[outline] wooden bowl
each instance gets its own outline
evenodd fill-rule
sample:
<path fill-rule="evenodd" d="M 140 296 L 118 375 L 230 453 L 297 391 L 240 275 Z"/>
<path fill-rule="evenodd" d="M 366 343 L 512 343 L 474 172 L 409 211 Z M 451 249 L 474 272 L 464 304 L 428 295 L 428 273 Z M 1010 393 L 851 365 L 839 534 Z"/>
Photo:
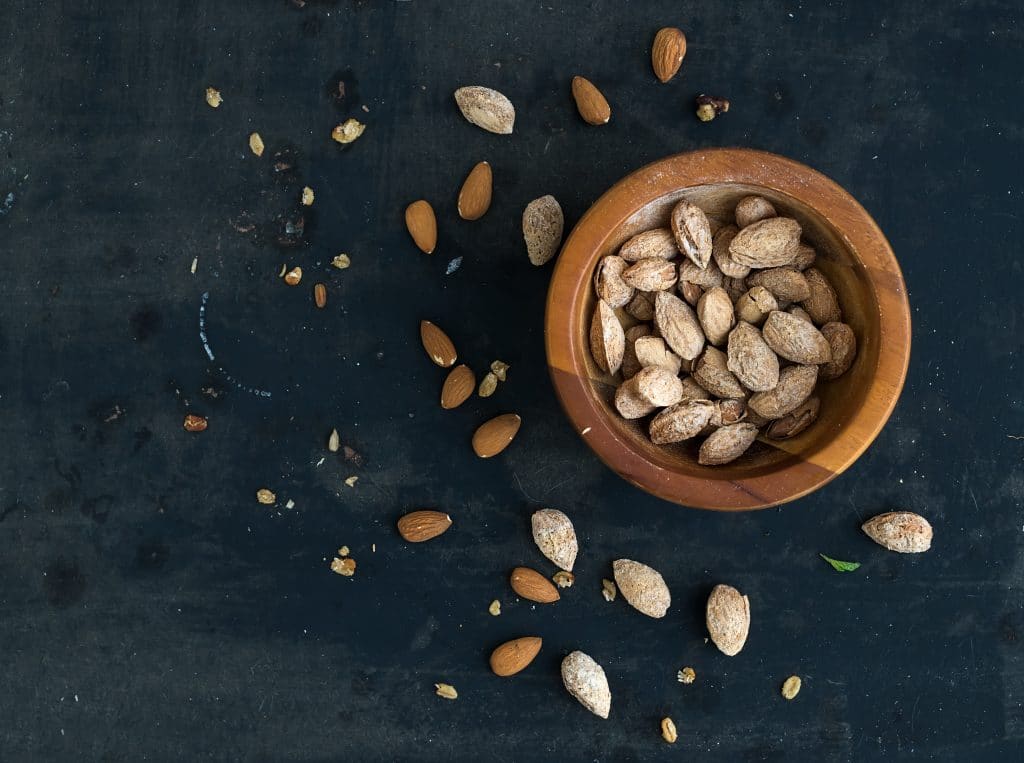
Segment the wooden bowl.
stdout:
<path fill-rule="evenodd" d="M 582 217 L 564 245 L 553 274 L 547 302 L 545 328 L 548 363 L 556 392 L 573 426 L 604 463 L 630 483 L 665 500 L 692 507 L 720 510 L 745 510 L 771 507 L 803 496 L 824 485 L 851 465 L 873 441 L 893 411 L 906 377 L 911 341 L 909 306 L 902 274 L 884 234 L 860 204 L 832 180 L 803 165 L 773 154 L 744 149 L 709 149 L 672 156 L 644 167 L 615 184 Z M 671 208 L 684 197 L 729 223 L 736 200 L 752 193 L 768 198 L 780 213 L 800 221 L 804 239 L 818 251 L 817 266 L 836 288 L 845 319 L 858 338 L 858 355 L 851 369 L 838 379 L 817 385 L 822 409 L 818 420 L 801 435 L 781 442 L 760 438 L 737 462 L 709 468 L 696 463 L 697 441 L 670 446 L 655 446 L 646 436 L 646 420 L 622 420 L 611 403 L 618 380 L 602 372 L 591 359 L 588 334 L 596 299 L 591 280 L 599 258 L 616 252 L 624 241 L 638 232 L 667 224 Z"/>

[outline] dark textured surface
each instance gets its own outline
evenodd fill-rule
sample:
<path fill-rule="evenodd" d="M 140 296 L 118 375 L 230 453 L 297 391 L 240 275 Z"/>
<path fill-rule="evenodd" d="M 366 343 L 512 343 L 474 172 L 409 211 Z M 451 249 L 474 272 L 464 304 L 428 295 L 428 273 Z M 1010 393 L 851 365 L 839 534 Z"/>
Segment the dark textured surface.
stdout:
<path fill-rule="evenodd" d="M 6 0 L 0 7 L 0 257 L 4 264 L 0 328 L 0 542 L 1 757 L 5 760 L 678 759 L 722 760 L 1001 760 L 1024 752 L 1023 403 L 1020 395 L 1022 151 L 1019 62 L 1024 36 L 1015 2 L 799 3 L 497 3 L 220 1 L 182 3 Z M 637 492 L 601 467 L 560 415 L 547 378 L 542 345 L 543 305 L 549 270 L 529 266 L 519 236 L 524 203 L 547 192 L 560 198 L 570 224 L 622 174 L 679 149 L 740 144 L 776 151 L 815 166 L 841 183 L 875 215 L 901 260 L 911 296 L 916 342 L 906 392 L 888 428 L 854 468 L 818 493 L 785 508 L 734 517 L 679 509 Z M 521 562 L 552 572 L 531 544 L 527 516 L 538 506 L 558 506 L 574 517 L 582 545 L 575 586 L 553 607 L 533 607 L 510 596 L 506 572 Z M 497 356 L 513 365 L 497 395 L 446 413 L 435 404 L 444 374 L 424 359 L 415 327 L 424 316 L 447 328 L 465 360 L 478 370 Z M 675 599 L 661 622 L 600 598 L 600 580 L 620 555 L 645 561 L 663 572 Z M 731 582 L 750 596 L 754 624 L 745 651 L 731 660 L 704 643 L 703 600 L 718 581 Z M 865 517 L 897 506 L 919 511 L 935 524 L 934 550 L 917 558 L 886 553 L 858 531 Z M 591 717 L 561 689 L 557 664 L 574 647 L 603 663 L 614 693 L 610 720 Z M 502 89 L 519 108 L 515 136 L 491 136 L 463 122 L 450 97 L 457 85 L 478 83 Z M 663 87 L 651 75 L 647 51 L 656 28 L 678 23 L 691 39 L 682 77 Z M 455 193 L 467 170 L 484 158 L 495 168 L 495 205 L 477 224 L 455 218 Z M 467 444 L 476 423 L 509 409 L 525 418 L 518 441 L 501 457 L 479 462 Z M 392 528 L 400 511 L 434 504 L 451 511 L 456 524 L 443 538 L 420 547 L 403 544 Z M 540 658 L 522 675 L 500 681 L 486 669 L 491 647 L 526 633 L 545 637 Z M 415 251 L 400 222 L 403 206 L 419 196 L 434 201 L 442 230 L 433 258 Z M 572 109 L 568 82 L 578 72 L 602 87 L 614 110 L 610 126 L 587 128 Z M 296 247 L 275 241 L 305 182 L 318 194 Z M 734 109 L 709 125 L 692 118 L 690 100 L 701 90 L 730 96 Z M 366 134 L 347 150 L 329 141 L 330 128 L 348 113 L 368 123 Z M 360 469 L 324 451 L 331 426 L 367 458 Z M 353 580 L 331 575 L 327 564 L 338 545 L 349 544 L 360 565 Z M 275 278 L 282 262 L 303 265 L 307 278 L 293 290 Z M 198 309 L 207 290 L 211 364 L 198 340 Z M 805 688 L 792 704 L 777 695 L 787 675 L 803 675 Z M 816 553 L 863 562 L 857 573 L 835 574 Z M 657 721 L 670 713 L 680 730 L 675 749 L 661 742 Z M 253 498 L 262 485 L 296 506 L 267 509 Z M 205 434 L 181 430 L 186 410 L 210 416 Z M 432 694 L 435 680 L 456 684 L 461 697 L 452 704 Z M 261 160 L 249 154 L 245 138 L 258 129 L 268 146 Z M 327 309 L 312 308 L 313 281 L 329 284 Z M 687 663 L 698 671 L 694 686 L 678 685 L 674 672 Z M 340 106 L 329 93 L 340 72 L 349 86 Z M 216 112 L 202 98 L 210 83 L 225 96 Z M 274 172 L 277 151 L 295 158 L 294 171 Z M 351 270 L 328 268 L 339 250 L 352 254 Z M 234 386 L 225 375 L 272 393 L 263 399 Z M 500 619 L 486 614 L 493 597 L 505 604 Z M 443 275 L 454 256 L 465 256 L 459 272 Z"/>

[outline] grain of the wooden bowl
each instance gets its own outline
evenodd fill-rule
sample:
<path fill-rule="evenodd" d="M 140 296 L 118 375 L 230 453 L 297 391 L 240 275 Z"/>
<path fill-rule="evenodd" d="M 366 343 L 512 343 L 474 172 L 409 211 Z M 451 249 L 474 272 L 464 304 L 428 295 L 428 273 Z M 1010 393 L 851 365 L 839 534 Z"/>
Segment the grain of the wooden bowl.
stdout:
<path fill-rule="evenodd" d="M 872 442 L 889 418 L 903 386 L 909 359 L 911 337 L 909 307 L 901 271 L 885 236 L 864 208 L 836 183 L 806 166 L 776 155 L 745 149 L 710 149 L 676 155 L 646 166 L 613 185 L 580 220 L 566 242 L 552 276 L 545 321 L 547 358 L 556 392 L 575 429 L 607 465 L 630 483 L 665 500 L 692 507 L 721 510 L 762 509 L 796 499 L 826 484 L 852 464 Z M 696 463 L 696 441 L 668 447 L 652 445 L 645 434 L 646 423 L 621 420 L 611 404 L 616 382 L 593 363 L 587 334 L 596 299 L 591 282 L 596 263 L 635 233 L 666 224 L 672 206 L 684 196 L 710 213 L 730 222 L 735 201 L 754 192 L 768 198 L 782 214 L 800 221 L 804 237 L 818 252 L 817 264 L 836 287 L 845 319 L 855 331 L 860 346 L 854 366 L 839 379 L 817 385 L 822 404 L 819 420 L 801 435 L 783 442 L 760 439 L 743 457 L 729 465 L 707 468 Z"/>

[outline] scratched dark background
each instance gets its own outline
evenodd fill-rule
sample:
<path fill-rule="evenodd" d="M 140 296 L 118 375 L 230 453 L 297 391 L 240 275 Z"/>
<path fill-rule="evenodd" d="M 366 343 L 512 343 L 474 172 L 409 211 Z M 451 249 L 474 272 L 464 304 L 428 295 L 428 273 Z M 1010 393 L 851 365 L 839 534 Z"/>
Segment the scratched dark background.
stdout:
<path fill-rule="evenodd" d="M 1024 30 L 1014 1 L 881 3 L 473 2 L 140 2 L 6 0 L 0 7 L 0 438 L 0 756 L 2 760 L 664 760 L 688 757 L 720 761 L 1001 760 L 1024 754 L 1024 511 L 1021 266 L 1024 129 L 1019 68 Z M 843 184 L 879 221 L 900 257 L 911 297 L 915 345 L 904 398 L 876 444 L 846 474 L 816 494 L 783 508 L 733 517 L 677 508 L 631 489 L 596 461 L 561 415 L 546 374 L 541 325 L 549 269 L 528 265 L 518 225 L 526 201 L 551 192 L 562 202 L 570 226 L 607 187 L 629 171 L 673 152 L 716 144 L 760 147 L 809 163 Z M 554 572 L 532 545 L 527 517 L 537 507 L 558 506 L 574 518 L 582 546 L 575 585 L 551 608 L 515 600 L 505 580 L 521 562 Z M 435 403 L 444 374 L 425 359 L 416 334 L 421 317 L 441 324 L 474 369 L 502 357 L 513 369 L 496 395 L 445 413 Z M 600 598 L 600 580 L 621 555 L 661 569 L 675 600 L 661 622 Z M 730 660 L 705 643 L 702 603 L 718 581 L 732 582 L 752 599 L 753 626 L 745 651 Z M 899 506 L 918 511 L 935 524 L 934 550 L 917 558 L 886 553 L 858 531 L 864 518 Z M 578 647 L 605 665 L 614 697 L 609 721 L 589 715 L 561 688 L 558 663 Z M 514 136 L 493 136 L 464 122 L 450 94 L 464 83 L 498 87 L 518 106 Z M 495 170 L 495 204 L 479 223 L 458 220 L 454 196 L 468 168 L 486 158 Z M 475 459 L 468 442 L 475 425 L 505 410 L 521 413 L 525 423 L 513 447 L 491 462 Z M 445 537 L 419 548 L 404 544 L 392 528 L 401 512 L 426 505 L 446 508 L 456 521 Z M 682 77 L 660 86 L 648 68 L 652 34 L 671 23 L 690 37 Z M 537 662 L 513 680 L 490 675 L 486 656 L 499 641 L 532 633 L 546 640 Z M 401 224 L 404 205 L 421 196 L 435 203 L 442 232 L 432 258 L 416 251 Z M 591 129 L 577 117 L 568 89 L 577 72 L 598 83 L 614 108 L 611 124 Z M 709 125 L 693 118 L 692 97 L 701 90 L 729 96 L 733 110 Z M 329 140 L 331 127 L 349 115 L 368 124 L 364 137 L 346 149 Z M 347 544 L 360 565 L 352 580 L 327 569 L 338 545 Z M 365 459 L 361 467 L 324 449 L 331 426 Z M 832 572 L 818 552 L 864 563 L 852 575 Z M 793 672 L 805 677 L 802 694 L 786 704 L 778 687 Z M 671 749 L 657 732 L 662 715 L 676 719 L 680 741 Z M 299 188 L 313 186 L 317 200 L 297 230 Z M 307 271 L 297 289 L 276 278 L 283 262 Z M 210 417 L 206 433 L 183 432 L 186 411 Z M 314 310 L 310 289 L 320 279 L 330 290 L 326 310 Z M 212 363 L 197 336 L 204 291 Z M 436 680 L 459 688 L 455 703 L 434 696 Z M 255 129 L 268 147 L 259 159 L 246 146 Z M 218 111 L 203 102 L 209 84 L 225 97 Z M 275 508 L 254 501 L 258 487 L 277 492 Z M 696 667 L 693 686 L 676 683 L 681 665 Z M 353 259 L 345 272 L 328 267 L 342 250 Z"/>

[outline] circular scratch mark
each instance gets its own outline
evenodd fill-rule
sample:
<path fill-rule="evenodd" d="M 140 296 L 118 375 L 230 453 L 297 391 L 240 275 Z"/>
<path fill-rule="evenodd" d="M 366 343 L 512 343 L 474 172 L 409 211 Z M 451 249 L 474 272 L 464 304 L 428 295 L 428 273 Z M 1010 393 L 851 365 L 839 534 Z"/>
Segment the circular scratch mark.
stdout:
<path fill-rule="evenodd" d="M 206 310 L 209 299 L 209 292 L 204 292 L 201 296 L 201 304 L 199 310 L 199 334 L 203 347 L 211 361 L 215 361 L 215 355 L 209 343 L 206 328 Z M 236 379 L 221 366 L 217 365 L 216 368 L 224 377 L 227 381 L 237 388 L 245 391 L 260 397 L 271 398 L 271 392 L 253 387 L 245 385 Z"/>

